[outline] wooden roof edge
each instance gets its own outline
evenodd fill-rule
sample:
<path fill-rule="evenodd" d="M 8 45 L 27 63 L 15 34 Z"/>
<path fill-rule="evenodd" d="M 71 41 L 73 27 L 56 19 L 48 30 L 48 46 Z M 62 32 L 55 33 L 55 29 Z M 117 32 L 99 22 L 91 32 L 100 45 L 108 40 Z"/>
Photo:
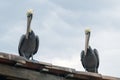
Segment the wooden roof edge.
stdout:
<path fill-rule="evenodd" d="M 105 80 L 120 80 L 120 78 L 109 76 L 104 75 L 101 77 Z"/>
<path fill-rule="evenodd" d="M 55 65 L 53 65 L 49 63 L 38 61 L 33 61 L 27 60 L 23 57 L 17 55 L 5 53 L 4 52 L 0 52 L 0 63 L 4 63 L 4 61 L 7 65 L 8 63 L 11 64 L 21 63 L 23 65 L 19 65 L 20 67 L 32 69 L 39 70 L 40 68 L 45 70 L 45 68 L 48 73 L 50 72 L 51 73 L 66 74 L 64 75 L 68 74 L 67 77 L 70 73 L 70 76 L 72 73 L 72 76 L 69 77 L 77 77 L 75 78 L 84 77 L 93 77 L 98 78 L 104 80 L 120 80 L 120 78 L 119 78 L 108 76 L 103 75 L 95 73 L 90 72 L 76 71 L 75 69 L 71 68 L 63 67 Z"/>

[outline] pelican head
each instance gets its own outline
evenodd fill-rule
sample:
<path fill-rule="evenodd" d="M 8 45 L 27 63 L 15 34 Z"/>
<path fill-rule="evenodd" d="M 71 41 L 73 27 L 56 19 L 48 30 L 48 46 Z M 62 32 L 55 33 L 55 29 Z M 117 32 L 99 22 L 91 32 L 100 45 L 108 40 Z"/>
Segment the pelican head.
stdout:
<path fill-rule="evenodd" d="M 27 12 L 27 17 L 31 17 L 33 14 L 33 10 L 31 9 L 30 8 Z"/>
<path fill-rule="evenodd" d="M 27 25 L 26 38 L 28 39 L 29 34 L 31 31 L 31 30 L 30 26 L 33 15 L 33 11 L 34 10 L 30 9 L 27 11 Z"/>
<path fill-rule="evenodd" d="M 90 34 L 91 31 L 88 27 L 86 30 L 85 28 L 85 33 L 86 35 Z"/>
<path fill-rule="evenodd" d="M 85 43 L 85 56 L 87 52 L 87 49 L 89 46 L 90 32 L 91 32 L 89 28 L 87 29 L 85 29 L 85 36 L 86 34 Z"/>

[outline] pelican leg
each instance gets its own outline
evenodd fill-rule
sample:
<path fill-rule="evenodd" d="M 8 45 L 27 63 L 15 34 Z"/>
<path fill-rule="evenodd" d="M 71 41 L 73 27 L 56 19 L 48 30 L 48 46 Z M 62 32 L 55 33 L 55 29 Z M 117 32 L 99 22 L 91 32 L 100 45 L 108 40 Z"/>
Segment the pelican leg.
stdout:
<path fill-rule="evenodd" d="M 31 60 L 33 60 L 33 54 L 32 52 Z"/>
<path fill-rule="evenodd" d="M 26 57 L 24 53 L 23 52 L 22 54 L 25 59 Z"/>

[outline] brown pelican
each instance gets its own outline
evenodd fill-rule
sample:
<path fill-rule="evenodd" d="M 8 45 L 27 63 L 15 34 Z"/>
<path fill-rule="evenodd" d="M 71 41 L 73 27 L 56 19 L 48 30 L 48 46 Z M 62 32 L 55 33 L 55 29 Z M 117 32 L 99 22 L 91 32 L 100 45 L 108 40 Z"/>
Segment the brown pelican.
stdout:
<path fill-rule="evenodd" d="M 81 55 L 81 60 L 82 64 L 86 71 L 91 72 L 93 72 L 98 73 L 99 61 L 99 57 L 97 49 L 93 49 L 92 51 L 92 49 L 89 45 L 90 34 L 90 30 L 88 29 L 86 29 L 85 32 L 86 37 L 85 42 L 85 50 L 82 50 Z"/>
<path fill-rule="evenodd" d="M 35 34 L 33 31 L 34 30 L 31 30 L 30 26 L 33 15 L 33 10 L 31 9 L 27 11 L 27 30 L 25 35 L 24 33 L 21 37 L 18 48 L 19 54 L 21 56 L 25 57 L 26 59 L 30 59 L 31 56 L 32 58 L 33 61 L 33 55 L 37 53 L 39 45 L 39 37 L 36 35 Z"/>

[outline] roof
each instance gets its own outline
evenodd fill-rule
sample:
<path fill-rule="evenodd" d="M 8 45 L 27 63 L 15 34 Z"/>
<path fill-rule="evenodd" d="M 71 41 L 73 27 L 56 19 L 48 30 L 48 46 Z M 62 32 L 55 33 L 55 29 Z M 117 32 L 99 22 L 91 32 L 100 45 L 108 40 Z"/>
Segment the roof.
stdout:
<path fill-rule="evenodd" d="M 11 78 L 12 76 L 12 79 L 4 79 L 7 80 L 39 80 L 39 78 L 45 78 L 42 80 L 48 80 L 50 78 L 55 78 L 50 80 L 57 80 L 57 78 L 63 78 L 63 80 L 77 80 L 75 79 L 89 80 L 91 78 L 93 80 L 93 79 L 96 80 L 120 80 L 120 78 L 113 77 L 109 76 L 106 76 L 101 74 L 93 73 L 89 72 L 77 71 L 75 69 L 64 67 L 53 65 L 52 64 L 38 61 L 35 61 L 27 60 L 23 57 L 15 55 L 8 53 L 6 53 L 0 52 L 0 78 L 1 76 L 1 75 L 7 77 L 7 78 Z M 13 79 L 14 78 L 16 79 Z"/>

